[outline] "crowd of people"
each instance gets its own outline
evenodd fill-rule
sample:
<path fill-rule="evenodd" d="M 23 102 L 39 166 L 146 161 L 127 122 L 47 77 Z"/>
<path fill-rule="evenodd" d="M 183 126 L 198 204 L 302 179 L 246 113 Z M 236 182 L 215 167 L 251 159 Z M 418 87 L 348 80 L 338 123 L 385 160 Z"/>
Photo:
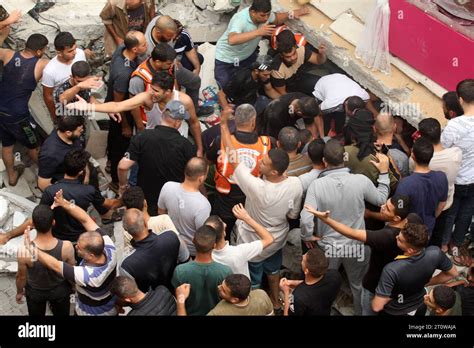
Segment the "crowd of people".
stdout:
<path fill-rule="evenodd" d="M 474 79 L 466 78 L 443 97 L 443 111 L 448 121 L 444 130 L 437 118 L 424 118 L 415 133 L 402 117 L 383 107 L 379 99 L 342 72 L 319 76 L 313 70 L 327 61 L 325 44 L 313 48 L 300 33 L 294 33 L 283 23 L 310 13 L 306 6 L 288 13 L 272 13 L 271 0 L 254 0 L 250 6 L 234 14 L 223 36 L 217 41 L 214 74 L 219 87 L 220 124 L 205 128 L 199 118 L 215 111 L 199 102 L 203 58 L 181 22 L 157 12 L 151 0 L 108 1 L 100 16 L 105 26 L 106 54 L 111 58 L 105 103 L 99 103 L 90 92 L 102 84 L 87 62 L 89 52 L 78 48 L 73 33 L 61 32 L 54 38 L 55 58 L 45 58 L 49 40 L 41 34 L 30 35 L 22 52 L 1 48 L 2 76 L 0 83 L 0 140 L 10 187 L 16 185 L 25 167 L 14 162 L 14 145 L 19 142 L 38 166 L 38 186 L 43 196 L 29 219 L 17 228 L 0 235 L 0 245 L 23 234 L 25 242 L 18 252 L 17 303 L 26 298 L 29 315 L 45 315 L 47 302 L 54 315 L 69 315 L 72 302 L 76 315 L 164 315 L 335 315 L 334 305 L 344 281 L 348 281 L 356 315 L 474 315 L 474 273 L 470 251 L 473 233 L 474 193 Z M 108 188 L 118 193 L 115 199 L 105 198 L 99 190 L 98 174 L 85 147 L 90 136 L 88 119 L 96 111 L 110 114 L 107 150 L 111 180 Z M 28 109 L 28 102 L 39 81 L 55 128 L 45 140 L 38 138 L 37 127 Z M 290 233 L 301 234 L 301 270 L 281 278 L 283 251 Z M 259 55 L 260 40 L 270 40 L 269 54 Z M 114 224 L 116 236 L 109 236 L 103 225 Z M 19 18 L 16 11 L 8 22 L 0 22 L 0 30 Z M 30 242 L 30 229 L 36 229 L 37 237 Z M 91 218 L 91 206 L 101 217 Z"/>

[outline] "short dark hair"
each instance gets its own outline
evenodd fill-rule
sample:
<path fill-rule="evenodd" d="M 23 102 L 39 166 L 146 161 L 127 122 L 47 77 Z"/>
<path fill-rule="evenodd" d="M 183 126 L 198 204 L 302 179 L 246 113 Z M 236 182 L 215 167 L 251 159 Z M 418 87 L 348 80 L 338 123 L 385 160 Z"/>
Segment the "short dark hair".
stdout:
<path fill-rule="evenodd" d="M 26 49 L 33 51 L 41 50 L 45 48 L 48 45 L 49 41 L 44 35 L 36 33 L 31 35 L 27 38 L 26 45 L 25 44 Z"/>
<path fill-rule="evenodd" d="M 357 96 L 352 96 L 345 99 L 344 103 L 351 112 L 353 112 L 358 109 L 363 109 L 366 107 L 366 103 L 361 97 Z"/>
<path fill-rule="evenodd" d="M 312 141 L 311 141 L 308 146 L 308 155 L 311 160 L 313 164 L 318 165 L 323 164 L 323 160 L 322 162 L 324 152 L 325 144 L 323 140 L 321 139 L 316 139 Z"/>
<path fill-rule="evenodd" d="M 442 98 L 445 104 L 448 111 L 452 111 L 455 112 L 456 116 L 460 116 L 464 114 L 464 110 L 460 104 L 457 93 L 454 91 L 449 91 L 442 96 Z"/>
<path fill-rule="evenodd" d="M 448 310 L 452 308 L 455 304 L 456 300 L 456 296 L 455 291 L 454 289 L 445 285 L 440 285 L 433 288 L 433 295 L 435 303 L 444 310 Z"/>
<path fill-rule="evenodd" d="M 176 53 L 175 49 L 170 46 L 169 44 L 165 43 L 158 43 L 153 50 L 151 56 L 152 60 L 157 61 L 163 62 L 172 61 L 176 58 Z"/>
<path fill-rule="evenodd" d="M 281 149 L 277 149 L 273 148 L 268 153 L 268 155 L 272 162 L 272 169 L 276 170 L 279 174 L 279 175 L 283 175 L 284 172 L 288 169 L 289 163 L 289 156 L 285 151 Z"/>
<path fill-rule="evenodd" d="M 217 240 L 217 233 L 215 229 L 207 225 L 204 225 L 197 229 L 194 235 L 193 242 L 197 252 L 203 254 L 211 252 Z"/>
<path fill-rule="evenodd" d="M 232 297 L 236 297 L 240 300 L 245 300 L 249 296 L 251 289 L 251 282 L 249 278 L 245 275 L 241 274 L 231 274 L 225 278 L 225 284 L 229 287 Z"/>
<path fill-rule="evenodd" d="M 297 150 L 298 146 L 299 141 L 300 142 L 298 129 L 294 128 L 294 127 L 289 126 L 281 129 L 278 135 L 278 141 L 282 149 L 287 152 L 291 152 Z"/>
<path fill-rule="evenodd" d="M 71 67 L 71 74 L 73 77 L 82 78 L 89 76 L 91 74 L 91 70 L 90 66 L 87 62 L 83 61 L 76 61 Z"/>
<path fill-rule="evenodd" d="M 343 165 L 344 161 L 344 156 L 345 150 L 343 145 L 341 145 L 339 141 L 335 139 L 330 139 L 325 145 L 323 152 L 323 157 L 328 164 L 332 166 L 339 166 Z"/>
<path fill-rule="evenodd" d="M 74 116 L 70 115 L 72 116 L 65 116 L 58 118 L 57 127 L 57 129 L 61 132 L 72 131 L 70 132 L 75 131 L 78 127 L 83 126 L 85 122 L 84 118 L 80 116 Z"/>
<path fill-rule="evenodd" d="M 299 111 L 304 119 L 313 119 L 321 113 L 318 101 L 313 97 L 303 97 L 298 100 L 298 103 Z"/>
<path fill-rule="evenodd" d="M 154 85 L 158 86 L 164 90 L 173 90 L 174 84 L 174 78 L 167 72 L 163 71 L 153 75 L 153 76 L 151 84 Z"/>
<path fill-rule="evenodd" d="M 90 154 L 86 151 L 82 149 L 72 149 L 65 155 L 64 160 L 65 174 L 72 177 L 76 177 L 81 171 L 85 170 L 86 167 L 90 158 Z"/>
<path fill-rule="evenodd" d="M 200 176 L 206 175 L 208 170 L 208 164 L 206 160 L 202 158 L 196 157 L 192 157 L 187 163 L 185 167 L 185 176 L 191 178 L 196 178 Z"/>
<path fill-rule="evenodd" d="M 306 265 L 311 275 L 316 278 L 323 276 L 327 271 L 329 264 L 329 262 L 323 251 L 317 247 L 308 250 L 306 254 Z"/>
<path fill-rule="evenodd" d="M 134 30 L 127 32 L 126 36 L 125 34 L 124 42 L 125 48 L 128 50 L 130 50 L 138 46 L 139 45 L 139 41 L 135 35 L 136 31 L 132 31 Z"/>
<path fill-rule="evenodd" d="M 128 209 L 134 208 L 142 211 L 144 207 L 144 202 L 145 198 L 144 193 L 141 187 L 137 186 L 130 186 L 130 187 L 126 189 L 122 196 L 122 200 L 125 207 Z"/>
<path fill-rule="evenodd" d="M 441 126 L 438 120 L 434 118 L 427 118 L 422 120 L 419 124 L 419 129 L 421 136 L 428 140 L 434 145 L 438 144 L 440 142 L 441 130 Z"/>
<path fill-rule="evenodd" d="M 459 82 L 456 88 L 456 92 L 458 96 L 464 100 L 464 102 L 469 103 L 469 104 L 474 103 L 474 79 L 466 79 L 460 82 Z"/>
<path fill-rule="evenodd" d="M 277 35 L 276 40 L 276 48 L 278 53 L 290 53 L 293 49 L 293 48 L 297 47 L 297 43 L 293 33 L 291 30 L 287 29 L 288 30 L 284 30 Z"/>
<path fill-rule="evenodd" d="M 88 238 L 88 241 L 85 243 L 84 248 L 85 251 L 97 257 L 99 257 L 103 254 L 104 250 L 104 240 L 102 236 L 97 232 L 85 232 L 78 238 Z"/>
<path fill-rule="evenodd" d="M 395 215 L 400 217 L 402 221 L 403 220 L 410 214 L 411 203 L 410 202 L 410 197 L 406 195 L 396 194 L 390 198 L 391 203 L 394 205 L 395 209 Z"/>
<path fill-rule="evenodd" d="M 224 224 L 222 220 L 219 216 L 215 215 L 211 215 L 205 220 L 204 225 L 206 225 L 210 226 L 215 229 L 215 230 L 217 234 L 217 239 L 221 239 L 224 234 L 225 236 L 225 229 Z"/>
<path fill-rule="evenodd" d="M 265 13 L 271 12 L 272 8 L 271 0 L 254 0 L 251 6 L 250 7 L 250 11 Z"/>
<path fill-rule="evenodd" d="M 428 166 L 432 158 L 434 153 L 434 149 L 433 145 L 430 140 L 429 140 L 424 137 L 422 137 L 415 141 L 415 142 L 413 146 L 413 152 L 415 159 L 416 163 L 421 165 Z"/>
<path fill-rule="evenodd" d="M 75 45 L 76 41 L 76 40 L 70 32 L 59 32 L 55 38 L 54 43 L 55 48 L 57 51 L 61 51 L 67 48 L 69 48 Z"/>
<path fill-rule="evenodd" d="M 138 288 L 136 283 L 134 279 L 124 276 L 117 276 L 113 281 L 111 285 L 110 292 L 114 295 L 118 296 L 120 298 L 131 297 L 135 296 L 138 292 Z"/>
<path fill-rule="evenodd" d="M 407 223 L 400 233 L 402 233 L 407 243 L 415 249 L 419 250 L 423 249 L 427 245 L 429 237 L 427 227 L 423 224 L 419 224 Z"/>
<path fill-rule="evenodd" d="M 32 218 L 33 223 L 38 233 L 46 233 L 51 230 L 54 219 L 54 214 L 50 206 L 45 204 L 39 204 L 33 209 Z"/>
<path fill-rule="evenodd" d="M 305 145 L 312 141 L 313 137 L 311 132 L 307 129 L 301 129 L 303 130 L 299 130 L 299 141 L 303 144 L 301 145 Z"/>

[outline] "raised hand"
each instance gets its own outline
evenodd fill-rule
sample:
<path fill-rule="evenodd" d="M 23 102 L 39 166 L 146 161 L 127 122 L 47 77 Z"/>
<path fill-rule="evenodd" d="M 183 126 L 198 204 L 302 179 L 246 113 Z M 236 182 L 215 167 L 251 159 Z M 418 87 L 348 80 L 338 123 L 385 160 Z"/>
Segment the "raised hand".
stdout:
<path fill-rule="evenodd" d="M 330 217 L 330 211 L 321 212 L 308 205 L 304 205 L 304 207 L 307 211 L 315 216 L 320 219 L 324 219 L 323 220 Z"/>
<path fill-rule="evenodd" d="M 389 167 L 389 157 L 381 153 L 377 153 L 374 157 L 378 160 L 377 161 L 371 160 L 370 163 L 371 163 L 377 168 L 380 173 L 388 173 Z"/>
<path fill-rule="evenodd" d="M 240 220 L 245 221 L 246 221 L 250 218 L 251 218 L 250 216 L 242 204 L 236 204 L 232 209 L 232 211 L 235 217 Z"/>

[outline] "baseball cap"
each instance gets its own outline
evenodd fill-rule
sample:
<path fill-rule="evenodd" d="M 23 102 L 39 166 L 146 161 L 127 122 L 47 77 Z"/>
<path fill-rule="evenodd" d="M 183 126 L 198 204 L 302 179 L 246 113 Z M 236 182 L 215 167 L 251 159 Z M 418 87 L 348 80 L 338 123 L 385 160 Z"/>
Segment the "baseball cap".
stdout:
<path fill-rule="evenodd" d="M 166 104 L 165 110 L 168 110 L 169 112 L 170 117 L 176 120 L 187 120 L 191 117 L 190 116 L 182 102 L 178 100 L 172 100 Z"/>

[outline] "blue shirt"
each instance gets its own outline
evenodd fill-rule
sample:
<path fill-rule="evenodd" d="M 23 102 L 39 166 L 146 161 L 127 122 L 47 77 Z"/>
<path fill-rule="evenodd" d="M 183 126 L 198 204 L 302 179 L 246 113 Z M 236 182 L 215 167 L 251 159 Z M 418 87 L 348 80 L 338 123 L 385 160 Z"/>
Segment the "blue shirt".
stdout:
<path fill-rule="evenodd" d="M 267 23 L 258 25 L 253 22 L 250 16 L 249 7 L 235 14 L 232 18 L 226 31 L 217 42 L 216 51 L 216 59 L 222 62 L 229 63 L 237 63 L 250 57 L 257 48 L 261 39 L 261 35 L 251 40 L 241 44 L 235 45 L 230 45 L 228 39 L 230 33 L 247 33 L 256 30 L 263 25 L 274 22 L 276 18 L 275 14 L 272 12 Z"/>
<path fill-rule="evenodd" d="M 447 201 L 448 189 L 448 181 L 445 173 L 438 171 L 431 171 L 428 173 L 415 173 L 401 180 L 397 188 L 396 194 L 402 194 L 410 197 L 411 207 L 410 212 L 418 214 L 428 228 L 429 234 L 431 235 L 436 220 L 435 213 L 439 203 Z"/>

